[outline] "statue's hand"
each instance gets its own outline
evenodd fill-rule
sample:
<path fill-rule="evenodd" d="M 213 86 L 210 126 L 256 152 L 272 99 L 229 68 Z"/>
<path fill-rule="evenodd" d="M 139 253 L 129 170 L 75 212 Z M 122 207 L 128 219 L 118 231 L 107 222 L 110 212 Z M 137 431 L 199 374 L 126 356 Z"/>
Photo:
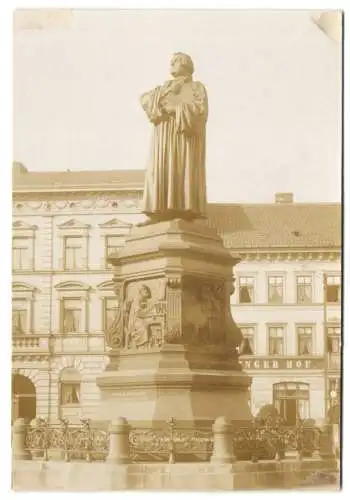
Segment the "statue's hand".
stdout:
<path fill-rule="evenodd" d="M 162 113 L 164 113 L 168 115 L 174 115 L 175 113 L 175 107 L 167 101 L 166 101 L 161 104 L 161 109 Z"/>

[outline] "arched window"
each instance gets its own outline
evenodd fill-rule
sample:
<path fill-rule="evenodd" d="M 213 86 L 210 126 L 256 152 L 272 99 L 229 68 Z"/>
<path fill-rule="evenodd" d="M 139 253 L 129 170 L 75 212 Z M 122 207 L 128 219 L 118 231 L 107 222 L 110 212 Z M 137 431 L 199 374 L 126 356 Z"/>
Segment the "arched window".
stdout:
<path fill-rule="evenodd" d="M 273 384 L 273 399 L 274 405 L 282 418 L 285 421 L 286 425 L 296 425 L 297 421 L 306 419 L 310 417 L 309 385 L 308 383 L 294 382 L 281 382 Z"/>
<path fill-rule="evenodd" d="M 66 368 L 61 371 L 60 376 L 60 407 L 73 406 L 80 406 L 80 396 L 81 380 L 81 376 L 79 372 L 74 368 Z"/>

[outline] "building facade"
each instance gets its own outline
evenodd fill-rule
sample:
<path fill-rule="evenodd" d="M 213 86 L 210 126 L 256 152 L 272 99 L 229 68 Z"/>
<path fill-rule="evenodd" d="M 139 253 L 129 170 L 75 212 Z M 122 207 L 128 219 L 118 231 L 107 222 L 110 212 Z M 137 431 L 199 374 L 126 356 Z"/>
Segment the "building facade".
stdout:
<path fill-rule="evenodd" d="M 13 277 L 12 289 L 13 397 L 13 418 L 20 416 L 31 419 L 41 415 L 54 421 L 64 416 L 72 421 L 93 416 L 101 396 L 94 380 L 107 364 L 104 331 L 114 319 L 116 304 L 113 296 L 112 269 L 105 258 L 123 245 L 132 225 L 140 219 L 143 171 L 49 172 L 29 172 L 20 164 L 13 164 L 13 224 L 12 247 Z M 252 376 L 251 409 L 255 415 L 263 405 L 273 403 L 290 425 L 295 423 L 297 417 L 323 419 L 329 408 L 340 398 L 341 296 L 341 211 L 338 204 L 297 204 L 287 195 L 277 197 L 274 204 L 258 205 L 211 204 L 208 208 L 208 224 L 217 229 L 223 238 L 226 246 L 241 259 L 235 270 L 235 291 L 231 298 L 233 315 L 245 338 L 241 347 L 243 368 Z"/>

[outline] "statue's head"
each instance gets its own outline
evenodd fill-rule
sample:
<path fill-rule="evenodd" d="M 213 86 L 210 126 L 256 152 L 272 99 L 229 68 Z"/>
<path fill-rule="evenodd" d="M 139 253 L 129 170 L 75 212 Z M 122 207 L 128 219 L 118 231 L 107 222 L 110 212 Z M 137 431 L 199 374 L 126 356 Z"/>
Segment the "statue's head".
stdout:
<path fill-rule="evenodd" d="M 173 77 L 182 76 L 187 76 L 192 75 L 194 71 L 194 67 L 193 62 L 190 56 L 183 53 L 179 52 L 173 54 L 171 61 L 171 67 L 170 71 Z"/>

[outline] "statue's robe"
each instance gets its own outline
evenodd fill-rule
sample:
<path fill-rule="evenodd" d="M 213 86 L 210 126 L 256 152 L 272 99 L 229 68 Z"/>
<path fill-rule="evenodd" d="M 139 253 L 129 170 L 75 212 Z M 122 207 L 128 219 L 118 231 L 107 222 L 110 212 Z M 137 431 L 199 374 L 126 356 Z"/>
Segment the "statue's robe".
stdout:
<path fill-rule="evenodd" d="M 206 210 L 205 144 L 206 125 L 208 114 L 207 94 L 204 85 L 188 77 L 180 79 L 171 80 L 160 86 L 142 95 L 141 104 L 149 119 L 154 125 L 150 156 L 147 168 L 145 182 L 143 212 L 150 216 L 164 216 L 190 218 L 204 217 Z M 162 108 L 163 103 L 167 103 L 175 107 L 175 113 L 171 115 L 166 114 Z"/>

